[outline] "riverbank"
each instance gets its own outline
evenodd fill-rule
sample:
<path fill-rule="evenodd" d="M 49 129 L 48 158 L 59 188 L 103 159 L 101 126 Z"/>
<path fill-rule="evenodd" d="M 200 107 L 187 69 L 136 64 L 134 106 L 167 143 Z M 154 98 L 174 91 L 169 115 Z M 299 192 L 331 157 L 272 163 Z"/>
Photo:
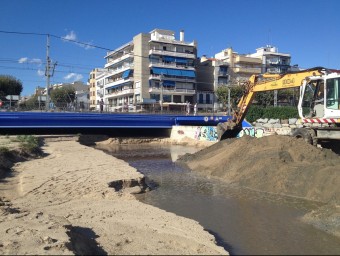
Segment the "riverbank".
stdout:
<path fill-rule="evenodd" d="M 207 232 L 196 221 L 190 220 L 137 201 L 131 193 L 137 193 L 146 188 L 143 182 L 143 175 L 123 161 L 108 155 L 101 151 L 79 144 L 74 137 L 53 137 L 44 139 L 43 156 L 29 161 L 16 163 L 12 168 L 11 176 L 1 180 L 0 203 L 0 227 L 3 231 L 0 242 L 0 254 L 138 254 L 196 254 L 228 254 L 223 248 L 216 245 L 215 238 Z"/>

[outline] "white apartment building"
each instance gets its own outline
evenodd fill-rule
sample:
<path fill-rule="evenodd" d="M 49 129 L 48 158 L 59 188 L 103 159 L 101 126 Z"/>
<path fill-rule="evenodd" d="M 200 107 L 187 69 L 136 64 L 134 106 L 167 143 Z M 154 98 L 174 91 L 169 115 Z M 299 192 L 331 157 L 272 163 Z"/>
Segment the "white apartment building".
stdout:
<path fill-rule="evenodd" d="M 291 60 L 291 55 L 287 53 L 279 53 L 278 48 L 270 45 L 266 45 L 268 46 L 257 48 L 255 53 L 247 55 L 250 57 L 259 58 L 262 60 L 262 64 L 261 73 L 285 73 L 290 70 Z"/>
<path fill-rule="evenodd" d="M 154 103 L 160 103 L 169 109 L 184 105 L 186 101 L 193 103 L 196 92 L 196 71 L 194 66 L 197 54 L 197 47 L 195 42 L 188 42 L 184 41 L 184 31 L 180 31 L 180 39 L 176 41 L 174 32 L 169 30 L 155 29 L 148 33 L 141 33 L 133 37 L 132 41 L 125 44 L 113 51 L 107 53 L 105 57 L 106 63 L 104 67 L 108 71 L 96 76 L 97 98 L 103 97 L 105 104 L 109 111 L 117 111 L 126 110 L 127 107 L 136 109 L 147 108 L 151 106 L 160 105 Z"/>

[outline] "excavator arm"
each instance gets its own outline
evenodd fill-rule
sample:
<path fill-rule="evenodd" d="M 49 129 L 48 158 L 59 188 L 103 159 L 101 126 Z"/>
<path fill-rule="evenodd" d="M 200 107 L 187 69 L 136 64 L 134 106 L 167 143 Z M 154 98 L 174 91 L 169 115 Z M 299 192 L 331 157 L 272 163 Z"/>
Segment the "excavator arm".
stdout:
<path fill-rule="evenodd" d="M 325 73 L 325 69 L 321 67 L 317 67 L 311 69 L 283 74 L 274 74 L 252 75 L 249 79 L 244 86 L 245 87 L 243 95 L 240 100 L 238 104 L 238 108 L 233 114 L 232 118 L 226 122 L 217 124 L 217 131 L 219 140 L 236 137 L 238 133 L 242 130 L 242 123 L 257 92 L 261 92 L 279 90 L 292 88 L 299 87 L 304 83 L 308 83 L 308 77 L 313 76 L 320 76 Z"/>

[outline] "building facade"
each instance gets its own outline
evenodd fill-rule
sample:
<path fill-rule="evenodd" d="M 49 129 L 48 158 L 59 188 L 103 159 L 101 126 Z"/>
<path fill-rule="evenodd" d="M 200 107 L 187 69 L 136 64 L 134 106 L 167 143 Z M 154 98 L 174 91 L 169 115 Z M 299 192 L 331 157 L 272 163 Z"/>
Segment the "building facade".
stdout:
<path fill-rule="evenodd" d="M 137 109 L 148 108 L 157 106 L 170 108 L 175 108 L 179 106 L 184 106 L 186 102 L 194 103 L 196 92 L 196 80 L 195 63 L 197 56 L 197 47 L 195 42 L 184 42 L 184 31 L 180 31 L 180 39 L 176 41 L 174 32 L 169 30 L 156 29 L 148 33 L 141 33 L 133 37 L 132 41 L 125 44 L 113 51 L 107 53 L 105 57 L 106 61 L 104 68 L 108 71 L 96 77 L 97 99 L 102 96 L 108 111 L 126 111 L 129 109 Z"/>
<path fill-rule="evenodd" d="M 90 110 L 94 110 L 98 109 L 100 98 L 97 94 L 96 80 L 98 76 L 107 72 L 105 69 L 99 68 L 95 68 L 90 72 L 89 81 L 88 79 L 89 87 L 89 93 L 90 97 L 89 101 L 90 107 L 89 105 Z"/>
<path fill-rule="evenodd" d="M 227 86 L 229 81 L 229 75 L 228 73 L 229 63 L 225 61 L 212 58 L 207 58 L 206 56 L 202 56 L 196 68 L 197 72 L 197 96 L 196 101 L 198 105 L 198 110 L 208 110 L 212 109 L 214 112 L 220 107 L 218 101 L 217 97 L 215 93 L 219 86 Z"/>
<path fill-rule="evenodd" d="M 272 73 L 277 74 L 282 73 L 286 73 L 290 70 L 291 64 L 291 55 L 287 53 L 279 53 L 278 48 L 270 45 L 266 45 L 268 46 L 258 48 L 256 49 L 256 53 L 251 54 L 248 56 L 256 58 L 260 58 L 262 62 L 261 73 Z"/>

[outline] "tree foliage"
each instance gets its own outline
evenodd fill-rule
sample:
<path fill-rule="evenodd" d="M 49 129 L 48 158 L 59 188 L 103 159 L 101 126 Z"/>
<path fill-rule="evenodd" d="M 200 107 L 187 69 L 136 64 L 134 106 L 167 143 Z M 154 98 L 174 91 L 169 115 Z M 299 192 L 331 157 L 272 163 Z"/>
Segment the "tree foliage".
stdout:
<path fill-rule="evenodd" d="M 218 102 L 223 104 L 224 107 L 227 103 L 228 99 L 228 88 L 225 86 L 219 86 L 216 91 L 216 94 Z"/>
<path fill-rule="evenodd" d="M 8 95 L 20 95 L 23 89 L 23 86 L 21 81 L 12 76 L 8 75 L 0 75 L 0 97 L 4 97 Z"/>
<path fill-rule="evenodd" d="M 70 103 L 74 101 L 75 97 L 75 89 L 71 87 L 67 86 L 68 87 L 62 87 L 55 89 L 52 90 L 50 94 L 51 100 L 55 103 Z"/>

